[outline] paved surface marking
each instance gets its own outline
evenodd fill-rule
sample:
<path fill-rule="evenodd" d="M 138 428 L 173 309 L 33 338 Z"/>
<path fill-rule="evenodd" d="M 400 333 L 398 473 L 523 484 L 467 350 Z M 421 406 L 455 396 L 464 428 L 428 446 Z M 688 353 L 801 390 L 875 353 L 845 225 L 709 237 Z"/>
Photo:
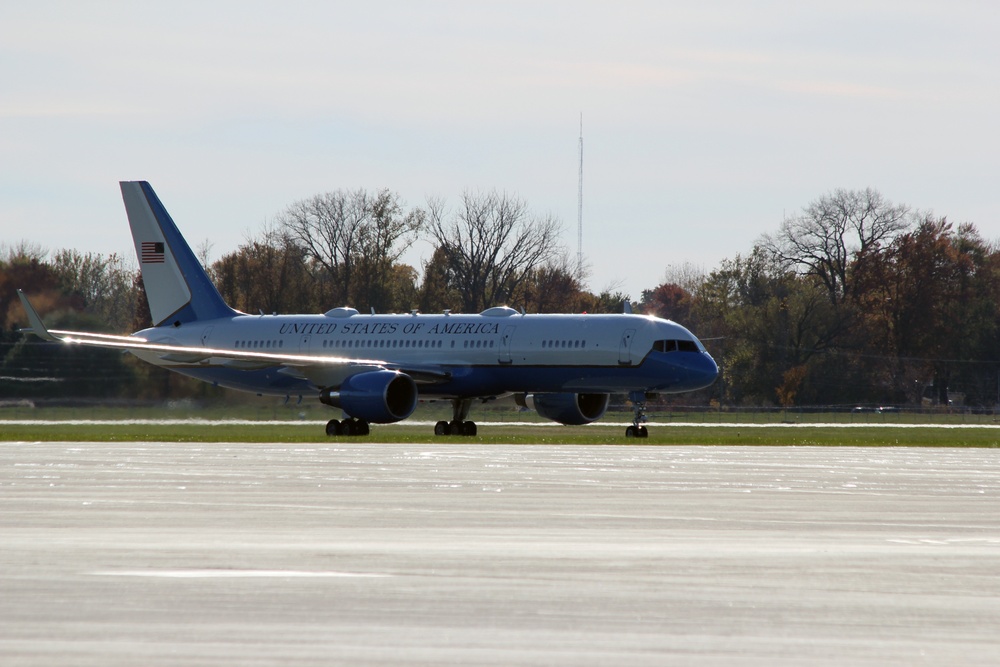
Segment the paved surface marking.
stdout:
<path fill-rule="evenodd" d="M 986 449 L 400 445 L 361 442 L 337 445 L 0 443 L 0 665 L 418 664 L 423 665 L 832 665 L 997 664 L 1000 648 L 1000 454 Z"/>

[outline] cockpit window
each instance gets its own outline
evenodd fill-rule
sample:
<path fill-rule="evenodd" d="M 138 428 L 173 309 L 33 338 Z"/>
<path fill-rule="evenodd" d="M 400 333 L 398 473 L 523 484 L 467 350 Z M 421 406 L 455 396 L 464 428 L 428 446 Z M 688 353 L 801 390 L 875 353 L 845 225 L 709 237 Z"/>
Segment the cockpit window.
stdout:
<path fill-rule="evenodd" d="M 696 343 L 691 340 L 679 339 L 681 340 L 671 339 L 666 340 L 658 340 L 653 342 L 653 350 L 659 352 L 672 352 L 676 351 L 693 352 L 698 352 L 699 350 Z"/>

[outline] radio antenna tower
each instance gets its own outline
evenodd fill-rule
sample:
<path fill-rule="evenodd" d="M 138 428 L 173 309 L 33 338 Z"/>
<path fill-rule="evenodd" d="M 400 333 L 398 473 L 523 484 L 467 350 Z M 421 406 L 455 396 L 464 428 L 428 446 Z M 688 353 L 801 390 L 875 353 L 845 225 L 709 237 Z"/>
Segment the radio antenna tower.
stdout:
<path fill-rule="evenodd" d="M 578 202 L 578 242 L 577 265 L 577 279 L 582 280 L 583 273 L 582 268 L 582 245 L 583 233 L 582 218 L 583 196 L 583 146 L 582 123 L 582 111 L 580 117 L 579 156 Z"/>

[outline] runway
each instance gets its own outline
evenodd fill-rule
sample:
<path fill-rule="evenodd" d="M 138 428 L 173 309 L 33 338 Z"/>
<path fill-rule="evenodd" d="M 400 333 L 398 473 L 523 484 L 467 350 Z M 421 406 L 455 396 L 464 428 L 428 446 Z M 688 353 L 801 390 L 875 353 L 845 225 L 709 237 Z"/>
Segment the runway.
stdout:
<path fill-rule="evenodd" d="M 617 446 L 394 445 L 356 441 L 336 444 L 0 443 L 0 661 L 5 665 L 832 665 L 996 664 L 1000 646 L 1000 454 L 991 449 Z"/>

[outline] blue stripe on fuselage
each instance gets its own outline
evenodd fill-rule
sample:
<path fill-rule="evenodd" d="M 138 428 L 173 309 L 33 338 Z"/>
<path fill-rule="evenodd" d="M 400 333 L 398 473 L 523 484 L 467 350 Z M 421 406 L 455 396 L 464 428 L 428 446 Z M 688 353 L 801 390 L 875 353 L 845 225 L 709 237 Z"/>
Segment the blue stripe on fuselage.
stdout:
<path fill-rule="evenodd" d="M 706 352 L 650 353 L 641 364 L 634 366 L 510 366 L 499 365 L 442 367 L 453 373 L 451 379 L 444 383 L 418 385 L 421 397 L 480 397 L 500 395 L 511 392 L 554 392 L 607 393 L 633 391 L 672 393 L 691 391 L 709 386 L 716 378 L 718 371 L 716 364 Z M 251 371 L 215 367 L 185 368 L 176 367 L 172 369 L 195 378 L 229 388 L 257 393 L 280 395 L 308 395 L 319 391 L 307 381 L 278 372 L 278 367 Z"/>

